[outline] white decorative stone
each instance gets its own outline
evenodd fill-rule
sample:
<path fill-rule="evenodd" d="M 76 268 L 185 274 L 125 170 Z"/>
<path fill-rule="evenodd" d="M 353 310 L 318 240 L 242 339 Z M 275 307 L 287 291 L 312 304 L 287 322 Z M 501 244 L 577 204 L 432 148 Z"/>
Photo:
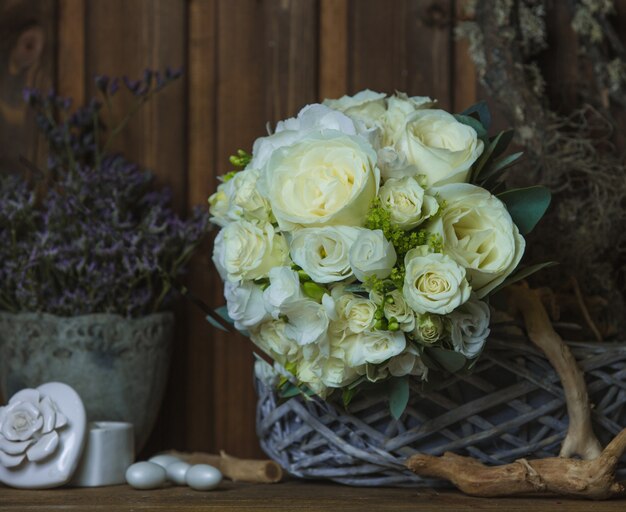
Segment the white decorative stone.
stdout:
<path fill-rule="evenodd" d="M 125 477 L 128 484 L 136 489 L 146 490 L 155 489 L 163 486 L 166 481 L 166 470 L 160 465 L 150 462 L 139 462 L 132 465 L 127 469 Z"/>
<path fill-rule="evenodd" d="M 89 431 L 85 448 L 79 465 L 69 485 L 80 487 L 93 487 L 122 484 L 126 482 L 125 475 L 126 471 L 134 460 L 134 439 L 133 424 L 124 422 L 91 422 L 89 426 Z"/>
<path fill-rule="evenodd" d="M 175 462 L 167 466 L 166 471 L 168 480 L 177 485 L 186 485 L 186 475 L 191 465 L 185 462 L 179 461 L 181 462 Z"/>
<path fill-rule="evenodd" d="M 52 381 L 35 389 L 24 389 L 15 394 L 6 406 L 0 408 L 0 482 L 16 488 L 39 489 L 57 487 L 68 482 L 76 469 L 83 449 L 86 432 L 86 416 L 82 401 L 76 392 L 68 385 Z"/>
<path fill-rule="evenodd" d="M 160 465 L 165 469 L 171 464 L 177 462 L 181 462 L 181 459 L 171 455 L 163 454 L 161 455 L 157 455 L 150 458 L 149 462 Z"/>
<path fill-rule="evenodd" d="M 198 464 L 189 468 L 186 474 L 186 482 L 188 486 L 195 490 L 202 491 L 212 490 L 218 486 L 222 479 L 222 473 L 215 467 L 205 464 Z"/>

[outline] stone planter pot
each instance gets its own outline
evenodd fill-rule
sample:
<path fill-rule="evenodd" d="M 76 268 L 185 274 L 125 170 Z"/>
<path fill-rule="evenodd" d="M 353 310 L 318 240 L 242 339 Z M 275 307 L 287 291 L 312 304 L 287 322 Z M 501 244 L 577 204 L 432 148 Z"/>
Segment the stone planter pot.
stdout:
<path fill-rule="evenodd" d="M 168 312 L 130 319 L 114 314 L 96 314 L 73 317 L 63 317 L 42 313 L 25 313 L 15 314 L 0 312 L 0 390 L 6 400 L 22 388 L 34 388 L 46 382 L 54 381 L 63 382 L 73 387 L 80 395 L 85 405 L 89 421 L 123 421 L 134 423 L 137 452 L 144 446 L 154 425 L 164 393 L 168 372 L 174 321 L 173 315 Z"/>

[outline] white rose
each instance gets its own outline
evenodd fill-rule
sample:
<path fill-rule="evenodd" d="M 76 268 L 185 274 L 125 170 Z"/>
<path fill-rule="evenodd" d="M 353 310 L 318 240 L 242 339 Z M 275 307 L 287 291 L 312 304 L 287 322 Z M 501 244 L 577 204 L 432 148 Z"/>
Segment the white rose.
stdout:
<path fill-rule="evenodd" d="M 442 184 L 464 182 L 468 180 L 472 165 L 482 153 L 484 145 L 482 141 L 478 139 L 476 131 L 472 128 L 459 122 L 450 114 L 442 110 L 430 109 L 416 111 L 409 115 L 402 133 L 399 137 L 395 147 L 404 153 L 408 161 L 416 166 L 418 173 L 425 176 L 429 187 Z"/>
<path fill-rule="evenodd" d="M 349 136 L 330 130 L 309 135 L 306 139 L 273 152 L 259 182 L 260 190 L 269 200 L 273 214 L 282 230 L 291 230 L 297 227 L 336 225 L 361 226 L 364 222 L 372 201 L 376 197 L 380 177 L 374 149 L 361 137 Z"/>
<path fill-rule="evenodd" d="M 420 343 L 426 345 L 432 345 L 441 339 L 444 333 L 444 323 L 441 317 L 436 315 L 425 313 L 427 314 L 418 315 L 414 332 L 413 333 L 414 338 Z"/>
<path fill-rule="evenodd" d="M 397 322 L 400 329 L 405 332 L 410 332 L 414 330 L 415 326 L 415 314 L 403 297 L 402 292 L 398 290 L 394 290 L 389 293 L 383 307 L 385 317 L 389 320 L 389 322 L 393 321 Z"/>
<path fill-rule="evenodd" d="M 220 231 L 215 240 L 213 255 L 213 261 L 223 279 L 233 282 L 266 276 L 273 267 L 283 265 L 289 262 L 288 246 L 283 236 L 275 231 L 271 223 L 258 223 L 242 220 L 229 224 Z"/>
<path fill-rule="evenodd" d="M 415 166 L 409 163 L 403 153 L 397 151 L 391 147 L 383 147 L 377 151 L 378 165 L 383 179 L 395 178 L 399 178 L 407 176 L 416 176 L 418 172 Z"/>
<path fill-rule="evenodd" d="M 332 388 L 340 388 L 349 384 L 359 376 L 360 367 L 354 368 L 347 363 L 347 358 L 343 342 L 347 333 L 347 327 L 344 323 L 344 329 L 340 329 L 336 326 L 329 330 L 329 356 L 323 359 L 321 378 L 325 386 Z"/>
<path fill-rule="evenodd" d="M 296 363 L 300 356 L 300 350 L 297 343 L 286 335 L 286 323 L 282 320 L 271 320 L 263 323 L 251 336 L 252 341 L 276 361 L 283 366 L 288 363 Z"/>
<path fill-rule="evenodd" d="M 352 96 L 345 95 L 338 99 L 328 99 L 324 100 L 323 104 L 331 108 L 342 112 L 354 119 L 361 121 L 368 127 L 375 126 L 386 111 L 386 105 L 385 103 L 386 93 L 379 93 L 366 89 Z"/>
<path fill-rule="evenodd" d="M 358 236 L 349 251 L 349 262 L 352 270 L 357 279 L 363 282 L 367 277 L 374 276 L 380 279 L 384 279 L 390 275 L 391 271 L 397 260 L 396 252 L 392 244 L 386 240 L 382 230 L 370 230 L 364 229 L 359 232 Z"/>
<path fill-rule="evenodd" d="M 291 339 L 296 341 L 298 345 L 302 346 L 312 344 L 320 344 L 326 341 L 329 323 L 329 319 L 324 306 L 310 299 L 304 298 L 291 301 L 283 305 L 282 310 L 283 314 L 287 317 L 287 324 L 285 330 L 286 335 Z"/>
<path fill-rule="evenodd" d="M 451 313 L 448 317 L 451 323 L 451 338 L 455 351 L 459 352 L 469 358 L 473 358 L 479 355 L 490 332 L 489 326 L 490 320 L 490 310 L 488 305 L 483 301 L 472 298 L 458 309 Z"/>
<path fill-rule="evenodd" d="M 383 135 L 382 139 L 383 146 L 394 146 L 406 124 L 406 118 L 418 109 L 422 109 L 429 108 L 436 103 L 430 97 L 409 97 L 404 93 L 396 93 L 396 95 L 389 97 L 387 101 L 387 110 L 381 120 L 383 128 Z"/>
<path fill-rule="evenodd" d="M 355 333 L 363 332 L 372 328 L 375 322 L 375 314 L 377 309 L 377 305 L 373 301 L 350 293 L 346 293 L 339 298 L 336 302 L 336 309 L 340 319 L 345 321 L 347 328 L 351 331 Z"/>
<path fill-rule="evenodd" d="M 406 346 L 406 339 L 404 333 L 400 331 L 373 330 L 353 334 L 346 337 L 341 343 L 345 349 L 347 363 L 352 367 L 357 367 L 367 363 L 374 364 L 379 364 L 403 352 Z"/>
<path fill-rule="evenodd" d="M 291 145 L 308 136 L 311 132 L 323 130 L 335 130 L 348 135 L 357 135 L 357 130 L 354 121 L 344 114 L 321 104 L 310 104 L 301 109 L 296 118 L 291 118 L 277 123 L 275 133 L 265 137 L 258 138 L 253 145 L 253 157 L 248 167 L 256 169 L 264 168 L 273 152 L 279 148 Z"/>
<path fill-rule="evenodd" d="M 230 213 L 232 189 L 232 179 L 218 185 L 217 190 L 208 198 L 209 206 L 209 211 L 211 215 L 210 221 L 218 226 L 223 227 L 235 220 L 228 214 Z"/>
<path fill-rule="evenodd" d="M 271 314 L 273 318 L 278 318 L 283 305 L 294 300 L 302 298 L 303 296 L 300 286 L 300 282 L 298 274 L 289 267 L 282 266 L 272 268 L 269 273 L 270 284 L 265 290 L 263 294 L 267 311 Z"/>
<path fill-rule="evenodd" d="M 419 377 L 423 380 L 427 380 L 428 369 L 422 361 L 416 349 L 412 346 L 407 346 L 404 352 L 390 359 L 386 366 L 390 374 L 395 377 L 401 377 L 406 375 L 410 375 Z"/>
<path fill-rule="evenodd" d="M 361 229 L 347 226 L 330 226 L 319 228 L 306 228 L 295 231 L 291 240 L 290 246 L 292 259 L 298 265 L 317 283 L 326 283 L 340 281 L 352 276 L 352 270 L 350 266 L 349 253 L 351 247 L 357 239 Z"/>
<path fill-rule="evenodd" d="M 257 185 L 259 177 L 259 171 L 255 169 L 249 169 L 236 173 L 229 183 L 231 183 L 231 207 L 229 213 L 229 217 L 233 220 L 238 220 L 238 218 L 244 218 L 248 220 L 254 220 L 267 221 L 271 222 L 272 218 L 270 207 L 268 201 L 259 193 Z"/>
<path fill-rule="evenodd" d="M 481 299 L 502 282 L 517 267 L 524 253 L 525 241 L 503 203 L 483 188 L 468 184 L 451 184 L 434 189 L 447 204 L 441 216 L 433 225 L 432 230 L 441 234 L 445 253 L 450 255 L 454 260 L 467 269 L 468 278 L 474 291 Z"/>
<path fill-rule="evenodd" d="M 67 425 L 67 419 L 58 409 L 56 404 L 47 396 L 42 397 L 39 391 L 32 389 L 24 389 L 14 395 L 6 406 L 0 408 L 0 464 L 6 468 L 13 468 L 18 466 L 26 459 L 32 462 L 40 462 L 55 452 L 59 444 L 59 435 L 57 430 Z"/>
<path fill-rule="evenodd" d="M 405 257 L 405 277 L 403 289 L 403 296 L 412 309 L 418 313 L 448 314 L 469 299 L 471 290 L 465 275 L 465 269 L 459 265 L 451 258 L 441 253 L 429 253 L 427 247 L 422 246 L 410 250 Z"/>
<path fill-rule="evenodd" d="M 438 212 L 439 206 L 437 200 L 430 195 L 427 194 L 414 177 L 389 178 L 380 189 L 379 194 L 379 198 L 381 202 L 381 206 L 390 213 L 390 219 L 392 223 L 405 230 L 413 229 Z"/>
<path fill-rule="evenodd" d="M 252 329 L 262 322 L 269 318 L 265 305 L 261 288 L 251 281 L 247 281 L 240 283 L 235 283 L 226 281 L 224 285 L 224 293 L 227 303 L 227 310 L 230 317 L 234 322 L 235 328 L 239 330 L 243 330 Z"/>

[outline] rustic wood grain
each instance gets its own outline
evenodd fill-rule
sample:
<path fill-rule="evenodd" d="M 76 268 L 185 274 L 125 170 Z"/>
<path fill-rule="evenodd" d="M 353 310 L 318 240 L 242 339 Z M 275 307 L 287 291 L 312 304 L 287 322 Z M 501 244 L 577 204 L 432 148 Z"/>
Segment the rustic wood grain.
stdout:
<path fill-rule="evenodd" d="M 338 98 L 347 93 L 348 85 L 348 46 L 349 14 L 349 0 L 320 0 L 319 7 L 319 97 L 320 101 L 326 98 Z"/>
<path fill-rule="evenodd" d="M 349 89 L 352 93 L 365 88 L 391 93 L 397 90 L 414 95 L 430 96 L 438 99 L 442 108 L 451 108 L 451 36 L 453 21 L 451 2 L 447 0 L 390 0 L 382 10 L 377 0 L 361 0 L 351 3 Z"/>
<path fill-rule="evenodd" d="M 75 106 L 84 104 L 86 92 L 85 33 L 85 0 L 58 0 L 57 55 L 58 62 L 57 75 L 57 89 L 60 95 L 72 98 Z"/>
<path fill-rule="evenodd" d="M 237 511 L 260 512 L 293 511 L 320 512 L 334 511 L 357 512 L 369 511 L 384 512 L 431 512 L 435 510 L 442 512 L 483 511 L 532 512 L 551 512 L 558 510 L 577 512 L 624 511 L 624 501 L 592 502 L 554 497 L 490 499 L 468 497 L 451 490 L 371 488 L 359 488 L 312 482 L 291 481 L 283 484 L 264 485 L 223 482 L 218 490 L 211 492 L 197 492 L 185 487 L 168 488 L 150 491 L 138 491 L 126 486 L 96 488 L 31 491 L 15 490 L 0 487 L 0 505 L 5 512 L 52 510 L 76 511 L 81 510 L 128 512 L 148 510 L 179 511 Z"/>
<path fill-rule="evenodd" d="M 454 112 L 461 112 L 478 101 L 477 94 L 477 76 L 475 67 L 472 59 L 469 54 L 469 42 L 465 39 L 461 38 L 457 38 L 452 34 L 453 38 L 452 45 L 453 50 L 452 55 L 453 60 L 452 65 L 452 76 L 450 77 L 453 96 L 452 101 L 452 108 Z M 455 25 L 465 20 L 468 15 L 469 5 L 472 0 L 457 0 L 454 4 L 454 13 Z"/>
<path fill-rule="evenodd" d="M 191 0 L 188 6 L 188 56 L 187 69 L 188 83 L 187 100 L 188 122 L 188 186 L 187 195 L 188 209 L 195 205 L 206 205 L 207 199 L 216 187 L 216 139 L 215 126 L 216 122 L 217 24 L 217 0 Z M 184 375 L 175 374 L 173 378 L 186 379 L 187 404 L 196 404 L 188 407 L 185 413 L 186 445 L 196 450 L 208 451 L 214 449 L 214 420 L 217 414 L 214 403 L 213 374 L 213 354 L 214 348 L 213 329 L 198 309 L 188 303 L 185 318 L 188 325 L 188 339 L 187 362 Z M 211 286 L 217 285 L 212 264 L 210 260 L 211 245 L 207 242 L 192 259 L 187 283 L 192 291 L 206 300 L 211 300 Z"/>
<path fill-rule="evenodd" d="M 45 164 L 45 146 L 43 138 L 37 133 L 33 116 L 23 100 L 23 89 L 28 86 L 46 90 L 52 87 L 55 65 L 54 47 L 56 34 L 54 24 L 56 13 L 56 3 L 52 0 L 0 0 L 0 172 L 15 172 L 21 169 L 18 159 L 22 156 L 40 166 Z"/>

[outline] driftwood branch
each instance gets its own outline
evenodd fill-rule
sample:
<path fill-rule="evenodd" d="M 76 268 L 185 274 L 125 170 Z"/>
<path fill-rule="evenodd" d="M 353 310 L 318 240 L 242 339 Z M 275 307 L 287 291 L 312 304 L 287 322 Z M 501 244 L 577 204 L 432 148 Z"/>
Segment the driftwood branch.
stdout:
<path fill-rule="evenodd" d="M 447 479 L 463 492 L 469 495 L 487 497 L 497 497 L 533 493 L 551 493 L 575 496 L 598 500 L 626 495 L 626 485 L 615 481 L 615 470 L 620 457 L 626 449 L 626 428 L 606 448 L 597 459 L 591 460 L 552 458 L 533 460 L 519 459 L 513 463 L 489 468 L 471 457 L 464 457 L 447 452 L 441 457 L 419 454 L 412 457 L 407 461 L 407 467 L 420 476 Z"/>
<path fill-rule="evenodd" d="M 189 453 L 175 451 L 171 451 L 167 453 L 179 458 L 191 464 L 208 464 L 220 470 L 225 477 L 235 481 L 258 483 L 275 483 L 279 482 L 283 479 L 284 473 L 281 467 L 276 462 L 269 460 L 251 460 L 241 459 L 228 455 L 223 451 L 218 455 L 199 452 Z"/>
<path fill-rule="evenodd" d="M 533 290 L 524 285 L 518 285 L 509 287 L 509 304 L 512 311 L 521 313 L 525 323 L 528 336 L 533 343 L 543 351 L 560 378 L 565 395 L 569 419 L 568 431 L 563 443 L 560 453 L 561 457 L 569 457 L 577 455 L 585 459 L 593 459 L 600 455 L 602 448 L 593 431 L 591 421 L 591 409 L 583 373 L 580 369 L 570 350 L 553 328 L 547 312 L 542 302 L 542 292 L 538 290 Z"/>

